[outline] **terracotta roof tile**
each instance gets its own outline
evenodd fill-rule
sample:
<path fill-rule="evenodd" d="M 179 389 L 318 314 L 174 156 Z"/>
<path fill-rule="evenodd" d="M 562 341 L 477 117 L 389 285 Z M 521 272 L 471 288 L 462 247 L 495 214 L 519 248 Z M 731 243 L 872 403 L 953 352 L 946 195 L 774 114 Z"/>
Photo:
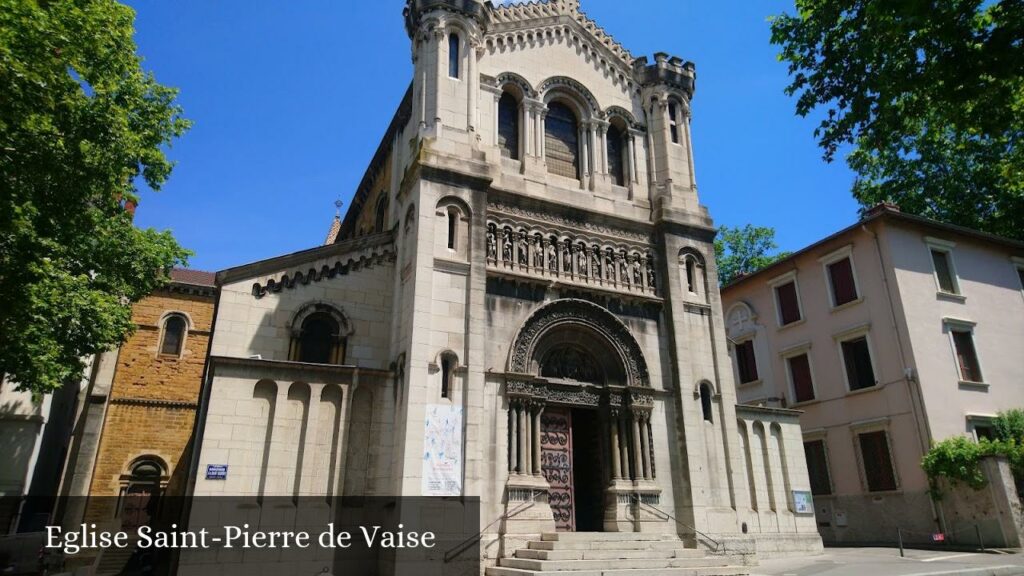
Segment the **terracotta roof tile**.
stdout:
<path fill-rule="evenodd" d="M 211 287 L 215 286 L 215 273 L 199 270 L 175 268 L 171 270 L 170 277 L 171 281 L 186 284 L 201 286 L 207 286 Z"/>

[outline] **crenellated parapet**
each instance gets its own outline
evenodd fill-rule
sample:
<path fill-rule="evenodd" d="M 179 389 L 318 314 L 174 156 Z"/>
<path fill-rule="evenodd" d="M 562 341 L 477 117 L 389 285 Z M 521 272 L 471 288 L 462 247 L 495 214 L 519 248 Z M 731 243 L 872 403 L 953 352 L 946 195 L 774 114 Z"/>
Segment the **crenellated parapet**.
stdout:
<path fill-rule="evenodd" d="M 415 37 L 425 16 L 436 11 L 446 12 L 460 15 L 476 21 L 477 25 L 484 25 L 487 20 L 487 7 L 481 2 L 477 0 L 407 0 L 403 13 L 407 32 L 411 38 Z"/>
<path fill-rule="evenodd" d="M 656 86 L 660 85 L 669 89 L 679 90 L 686 95 L 687 99 L 692 98 L 695 88 L 696 73 L 694 63 L 660 52 L 654 55 L 655 61 L 652 65 L 645 56 L 638 58 L 633 62 L 635 76 L 638 82 L 645 86 Z"/>

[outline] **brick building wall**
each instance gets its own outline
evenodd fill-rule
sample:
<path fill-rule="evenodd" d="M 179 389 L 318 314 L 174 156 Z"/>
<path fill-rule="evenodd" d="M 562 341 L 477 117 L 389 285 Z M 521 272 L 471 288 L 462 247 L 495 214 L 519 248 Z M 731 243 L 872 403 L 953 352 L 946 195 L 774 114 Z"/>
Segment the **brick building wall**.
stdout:
<path fill-rule="evenodd" d="M 133 307 L 133 317 L 137 330 L 119 350 L 99 447 L 89 491 L 91 497 L 116 497 L 90 499 L 84 520 L 91 522 L 110 522 L 116 518 L 117 499 L 128 482 L 133 464 L 143 458 L 158 462 L 164 470 L 160 480 L 163 496 L 183 495 L 186 487 L 191 445 L 204 366 L 208 350 L 214 305 L 214 293 L 211 274 L 208 286 L 173 283 L 166 289 L 144 299 Z M 171 314 L 183 315 L 187 320 L 187 330 L 180 356 L 164 355 L 159 350 L 166 319 Z"/>

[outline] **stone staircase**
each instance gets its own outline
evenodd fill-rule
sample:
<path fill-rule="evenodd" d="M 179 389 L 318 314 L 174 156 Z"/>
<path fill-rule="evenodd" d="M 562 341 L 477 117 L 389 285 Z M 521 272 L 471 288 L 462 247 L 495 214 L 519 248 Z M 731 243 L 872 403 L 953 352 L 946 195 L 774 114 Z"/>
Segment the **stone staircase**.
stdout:
<path fill-rule="evenodd" d="M 739 576 L 748 574 L 748 568 L 740 564 L 738 560 L 725 555 L 710 555 L 701 550 L 687 548 L 676 535 L 633 533 L 588 533 L 558 532 L 542 534 L 540 541 L 529 541 L 527 547 L 516 550 L 513 557 L 499 559 L 498 566 L 486 568 L 486 576 L 526 576 L 556 573 L 572 576 Z"/>

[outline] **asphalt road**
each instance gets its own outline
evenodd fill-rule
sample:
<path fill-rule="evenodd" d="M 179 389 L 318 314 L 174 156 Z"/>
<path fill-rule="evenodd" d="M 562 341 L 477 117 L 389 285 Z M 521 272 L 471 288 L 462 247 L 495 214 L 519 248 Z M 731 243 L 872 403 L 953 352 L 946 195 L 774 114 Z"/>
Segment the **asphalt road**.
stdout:
<path fill-rule="evenodd" d="M 826 548 L 824 555 L 763 561 L 760 565 L 751 569 L 751 576 L 925 576 L 929 575 L 956 576 L 1015 576 L 1024 575 L 1024 553 L 970 553 L 943 551 L 906 550 L 904 559 L 900 557 L 899 550 L 894 548 Z"/>

